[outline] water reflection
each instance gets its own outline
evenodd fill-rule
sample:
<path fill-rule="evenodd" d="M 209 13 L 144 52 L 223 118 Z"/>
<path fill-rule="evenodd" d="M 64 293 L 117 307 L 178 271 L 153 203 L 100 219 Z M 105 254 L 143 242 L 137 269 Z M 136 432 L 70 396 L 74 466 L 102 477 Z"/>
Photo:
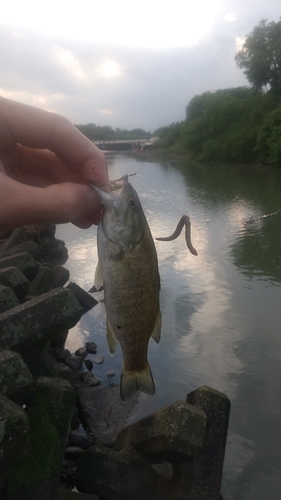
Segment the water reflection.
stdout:
<path fill-rule="evenodd" d="M 274 216 L 277 220 L 269 219 L 263 220 L 246 227 L 233 244 L 231 250 L 231 255 L 236 266 L 250 279 L 254 276 L 258 276 L 262 279 L 270 279 L 276 282 L 281 282 L 281 267 L 280 260 L 281 234 L 280 230 L 276 230 L 276 222 L 281 226 L 281 213 Z"/>
<path fill-rule="evenodd" d="M 280 333 L 281 305 L 280 269 L 281 259 L 280 214 L 244 228 L 243 222 L 251 216 L 260 216 L 280 209 L 280 172 L 241 167 L 192 165 L 163 166 L 156 163 L 144 163 L 128 158 L 116 157 L 109 160 L 110 179 L 115 179 L 127 173 L 138 172 L 141 176 L 132 177 L 131 182 L 137 190 L 154 237 L 170 235 L 174 230 L 180 216 L 185 213 L 191 217 L 192 229 L 192 242 L 199 254 L 196 258 L 188 252 L 183 236 L 172 242 L 156 242 L 161 280 L 161 304 L 163 326 L 160 345 L 150 342 L 148 356 L 152 369 L 156 387 L 156 397 L 142 396 L 131 418 L 133 421 L 178 399 L 184 399 L 187 393 L 204 384 L 226 393 L 232 402 L 229 438 L 225 464 L 223 494 L 226 499 L 279 499 L 281 481 L 274 472 L 281 464 L 280 450 L 278 444 L 281 440 L 281 338 Z M 97 258 L 95 228 L 83 230 L 67 225 L 57 228 L 58 237 L 65 240 L 69 251 L 69 259 L 66 265 L 70 270 L 71 278 L 88 291 L 92 286 Z M 106 370 L 113 369 L 117 372 L 116 383 L 120 374 L 122 356 L 119 347 L 113 358 L 108 354 L 105 339 L 105 306 L 101 303 L 85 315 L 69 336 L 69 347 L 74 350 L 88 340 L 94 340 L 105 357 L 105 364 L 95 367 L 96 373 L 106 385 Z M 272 477 L 272 485 L 268 480 L 269 473 Z M 167 203 L 160 190 L 171 203 Z"/>

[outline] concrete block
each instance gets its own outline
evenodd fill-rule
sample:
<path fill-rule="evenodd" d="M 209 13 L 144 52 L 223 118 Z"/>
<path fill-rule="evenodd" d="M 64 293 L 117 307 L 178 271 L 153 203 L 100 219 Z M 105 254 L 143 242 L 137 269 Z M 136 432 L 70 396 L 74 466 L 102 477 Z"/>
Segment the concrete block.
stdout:
<path fill-rule="evenodd" d="M 55 288 L 64 286 L 65 284 L 69 279 L 70 274 L 68 270 L 62 266 L 60 265 L 55 265 L 52 270 L 53 276 L 52 288 Z"/>
<path fill-rule="evenodd" d="M 54 264 L 63 264 L 67 261 L 68 257 L 68 251 L 63 241 L 57 240 L 55 245 L 56 246 L 52 246 L 52 248 L 48 249 L 48 260 L 49 260 Z"/>
<path fill-rule="evenodd" d="M 98 304 L 98 301 L 87 292 L 80 287 L 80 286 L 73 282 L 72 282 L 67 285 L 67 288 L 72 290 L 79 301 L 85 313 L 91 309 L 96 305 Z"/>
<path fill-rule="evenodd" d="M 29 297 L 41 295 L 48 292 L 52 288 L 53 276 L 52 272 L 50 268 L 46 266 L 39 266 L 39 270 L 36 276 L 32 282 L 31 282 L 29 291 L 27 297 Z"/>
<path fill-rule="evenodd" d="M 60 333 L 61 334 L 56 335 L 56 337 L 52 338 L 51 343 L 51 347 L 56 349 L 63 348 L 67 339 L 68 334 L 68 330 L 65 331 Z"/>
<path fill-rule="evenodd" d="M 32 393 L 34 383 L 33 378 L 22 358 L 18 353 L 7 350 L 0 352 L 0 391 L 7 397 L 19 405 L 26 403 L 30 397 Z"/>
<path fill-rule="evenodd" d="M 2 334 L 0 338 L 0 349 L 9 349 L 20 352 L 24 352 L 44 344 L 57 334 L 74 326 L 83 314 L 83 310 L 73 293 L 69 290 L 62 288 L 58 288 L 33 299 L 10 310 L 0 314 L 0 330 Z"/>
<path fill-rule="evenodd" d="M 175 463 L 196 458 L 203 453 L 204 448 L 207 435 L 208 423 L 206 415 L 202 410 L 182 401 L 178 401 L 170 405 L 135 423 L 122 430 L 117 438 L 115 445 L 116 450 L 133 447 L 140 455 L 148 457 L 151 459 Z"/>
<path fill-rule="evenodd" d="M 95 442 L 102 445 L 112 447 L 119 432 L 128 424 L 128 420 L 132 410 L 139 400 L 137 394 L 129 401 L 124 405 L 120 398 L 120 389 L 118 385 L 114 386 L 93 386 L 85 387 L 85 384 L 92 383 L 95 385 L 95 379 L 94 375 L 86 372 L 81 383 L 77 382 L 76 390 L 77 394 L 77 404 L 82 422 L 85 428 L 89 430 L 91 435 L 95 438 Z"/>
<path fill-rule="evenodd" d="M 24 275 L 17 267 L 8 267 L 0 270 L 0 284 L 4 286 L 10 287 L 14 292 L 20 301 L 24 298 L 29 289 L 30 283 L 28 279 Z"/>
<path fill-rule="evenodd" d="M 5 500 L 53 500 L 56 496 L 60 472 L 71 419 L 75 404 L 75 393 L 69 382 L 59 379 L 40 377 L 36 383 L 32 397 L 27 409 L 30 425 L 30 441 L 31 451 L 27 457 L 14 463 L 7 476 L 7 495 Z"/>
<path fill-rule="evenodd" d="M 67 380 L 74 386 L 75 383 L 77 379 L 75 372 L 70 368 L 63 363 L 58 362 L 54 360 L 51 360 L 52 365 L 54 370 L 56 370 L 57 374 L 58 377 Z"/>
<path fill-rule="evenodd" d="M 99 445 L 95 445 L 84 452 L 78 463 L 76 478 L 75 482 L 78 490 L 84 493 L 93 493 L 98 495 L 105 500 L 173 500 L 172 492 L 173 485 L 167 480 L 159 475 L 143 460 L 133 452 L 119 453 L 111 449 Z"/>
<path fill-rule="evenodd" d="M 28 280 L 33 280 L 35 277 L 39 269 L 39 265 L 32 256 L 28 253 L 21 253 L 1 258 L 0 259 L 0 269 L 3 269 L 7 267 L 17 267 L 24 275 Z"/>
<path fill-rule="evenodd" d="M 209 431 L 203 455 L 192 462 L 192 473 L 190 475 L 189 464 L 180 464 L 180 470 L 181 480 L 179 485 L 178 500 L 218 500 L 221 498 L 220 491 L 224 457 L 230 409 L 230 402 L 226 395 L 207 386 L 203 386 L 187 395 L 187 402 L 204 411 L 208 417 L 209 423 Z"/>
<path fill-rule="evenodd" d="M 53 238 L 55 236 L 56 230 L 56 226 L 55 224 L 47 223 L 43 225 L 41 230 L 41 234 L 48 236 L 51 238 Z"/>
<path fill-rule="evenodd" d="M 35 243 L 35 242 L 31 240 L 28 240 L 23 242 L 16 246 L 14 246 L 5 252 L 2 252 L 2 256 L 4 257 L 9 255 L 13 255 L 21 253 L 28 253 L 34 257 L 35 259 L 39 259 L 43 254 L 43 252 L 39 245 Z"/>
<path fill-rule="evenodd" d="M 24 228 L 20 227 L 15 229 L 1 246 L 1 253 L 5 252 L 14 247 L 20 244 L 29 240 L 29 234 Z"/>
<path fill-rule="evenodd" d="M 19 301 L 13 290 L 11 288 L 1 285 L 0 286 L 0 314 L 5 311 L 16 306 L 17 305 L 19 305 Z"/>
<path fill-rule="evenodd" d="M 29 446 L 28 436 L 29 432 L 29 422 L 28 417 L 24 410 L 1 393 L 0 394 L 0 473 L 2 477 L 7 473 L 12 465 L 19 457 L 23 456 L 28 452 Z"/>
<path fill-rule="evenodd" d="M 60 376 L 49 354 L 48 350 L 49 349 L 45 346 L 34 349 L 32 349 L 25 351 L 21 354 L 24 361 L 31 373 L 34 378 L 36 379 L 40 376 L 60 378 Z"/>

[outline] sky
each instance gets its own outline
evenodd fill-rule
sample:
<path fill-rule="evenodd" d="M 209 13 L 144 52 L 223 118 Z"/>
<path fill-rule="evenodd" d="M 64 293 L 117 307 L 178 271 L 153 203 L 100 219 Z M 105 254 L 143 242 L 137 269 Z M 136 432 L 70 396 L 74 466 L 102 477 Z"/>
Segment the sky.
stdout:
<path fill-rule="evenodd" d="M 126 0 L 9 0 L 1 7 L 0 26 L 0 95 L 21 102 L 62 114 L 76 124 L 91 123 L 129 129 L 140 128 L 152 132 L 158 128 L 185 119 L 185 109 L 191 98 L 206 91 L 249 85 L 242 71 L 237 67 L 234 58 L 244 39 L 263 18 L 277 22 L 281 15 L 280 0 L 144 0 L 137 2 Z"/>

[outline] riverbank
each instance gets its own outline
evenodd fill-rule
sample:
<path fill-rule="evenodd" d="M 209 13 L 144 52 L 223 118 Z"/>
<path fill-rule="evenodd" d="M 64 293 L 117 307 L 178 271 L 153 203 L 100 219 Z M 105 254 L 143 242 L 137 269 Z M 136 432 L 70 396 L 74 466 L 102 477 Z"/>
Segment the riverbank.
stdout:
<path fill-rule="evenodd" d="M 163 148 L 150 148 L 138 151 L 122 152 L 125 156 L 130 156 L 138 160 L 152 163 L 156 162 L 163 163 L 171 163 L 174 165 L 187 163 L 191 164 L 196 165 L 200 168 L 200 165 L 209 165 L 211 169 L 212 165 L 218 165 L 218 162 L 210 161 L 202 161 L 194 160 L 189 153 L 182 154 L 173 152 Z M 263 163 L 243 162 L 222 162 L 220 163 L 226 167 L 238 166 L 241 167 L 241 165 L 246 168 L 252 168 L 271 171 L 269 170 L 280 170 L 280 167 L 267 164 Z"/>
<path fill-rule="evenodd" d="M 128 403 L 123 404 L 119 395 L 119 386 L 110 382 L 113 374 L 108 372 L 108 383 L 104 386 L 93 372 L 94 364 L 102 362 L 102 356 L 96 355 L 99 347 L 93 342 L 87 342 L 73 353 L 64 348 L 69 329 L 73 327 L 83 315 L 97 304 L 93 296 L 69 280 L 69 272 L 63 266 L 69 255 L 63 241 L 56 239 L 54 224 L 17 229 L 0 237 L 0 500 L 109 500 L 113 499 L 148 500 L 192 500 L 202 496 L 204 491 L 208 491 L 206 499 L 219 500 L 230 405 L 228 398 L 223 394 L 206 386 L 199 388 L 178 401 L 126 427 L 129 416 L 138 399 L 138 394 Z M 193 472 L 189 471 L 191 460 Z"/>
<path fill-rule="evenodd" d="M 125 152 L 125 156 L 131 156 L 141 161 L 154 162 L 171 162 L 175 163 L 181 161 L 191 161 L 190 154 L 176 154 L 170 151 L 163 148 L 150 147 L 146 149 L 135 151 Z"/>
<path fill-rule="evenodd" d="M 70 280 L 69 271 L 63 266 L 69 255 L 63 241 L 55 238 L 56 227 L 52 225 L 36 226 L 15 229 L 0 238 L 0 498 L 4 500 L 34 500 L 64 498 L 64 493 L 74 487 L 73 477 L 77 461 L 85 450 L 95 442 L 112 446 L 118 434 L 126 425 L 127 419 L 138 398 L 134 398 L 127 406 L 122 405 L 119 395 L 119 387 L 111 383 L 101 387 L 101 382 L 94 374 L 93 366 L 102 360 L 96 355 L 98 348 L 92 341 L 71 354 L 64 346 L 69 331 L 86 312 L 98 303 L 93 297 Z M 105 422 L 104 416 L 107 410 L 104 406 L 110 397 L 112 412 Z"/>

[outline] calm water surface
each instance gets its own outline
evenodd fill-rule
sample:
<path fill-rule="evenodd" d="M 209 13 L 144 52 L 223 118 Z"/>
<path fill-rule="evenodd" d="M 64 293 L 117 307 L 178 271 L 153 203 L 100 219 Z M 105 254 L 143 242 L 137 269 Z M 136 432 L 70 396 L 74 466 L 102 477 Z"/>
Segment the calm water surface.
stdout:
<path fill-rule="evenodd" d="M 180 216 L 158 191 L 162 192 L 181 214 L 189 214 L 192 222 L 192 241 L 199 254 L 197 258 L 188 252 L 183 235 L 174 242 L 155 242 L 158 254 L 161 279 L 161 307 L 163 319 L 162 337 L 159 346 L 151 340 L 148 354 L 156 387 L 155 397 L 142 395 L 131 419 L 133 421 L 179 399 L 184 400 L 187 393 L 205 384 L 225 393 L 232 402 L 222 490 L 224 500 L 276 500 L 281 498 L 281 320 L 281 213 L 246 227 L 242 223 L 251 216 L 258 217 L 281 209 L 280 184 L 280 172 L 236 166 L 200 166 L 184 165 L 176 167 L 139 161 L 125 157 L 109 158 L 109 175 L 112 180 L 124 174 L 137 172 L 140 176 L 131 177 L 131 182 L 137 190 L 154 237 L 170 235 L 174 230 Z M 69 259 L 66 265 L 71 273 L 71 279 L 87 290 L 93 285 L 97 257 L 96 246 L 96 228 L 80 230 L 70 225 L 62 225 L 57 228 L 57 237 L 64 239 L 69 251 Z M 122 358 L 119 346 L 113 358 L 108 354 L 105 339 L 105 315 L 103 302 L 93 308 L 69 334 L 68 347 L 73 350 L 90 340 L 97 341 L 99 354 L 105 355 L 105 364 L 95 367 L 95 373 L 107 385 L 106 372 L 112 369 L 116 372 L 116 384 L 119 380 Z"/>

